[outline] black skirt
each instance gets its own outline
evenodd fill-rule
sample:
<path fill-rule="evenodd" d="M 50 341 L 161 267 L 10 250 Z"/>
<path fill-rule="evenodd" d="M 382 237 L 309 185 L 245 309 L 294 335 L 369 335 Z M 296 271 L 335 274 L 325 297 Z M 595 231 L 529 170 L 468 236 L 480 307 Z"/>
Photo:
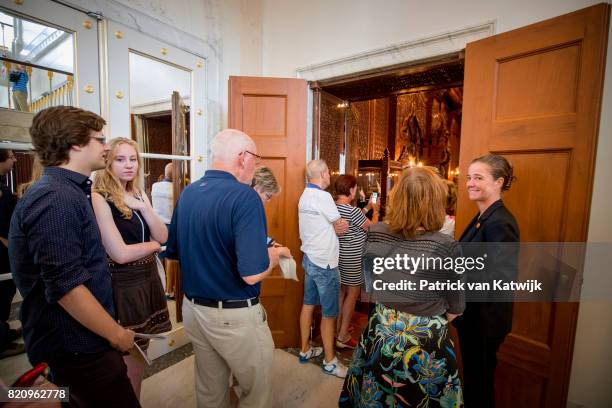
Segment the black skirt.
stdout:
<path fill-rule="evenodd" d="M 118 323 L 124 327 L 138 333 L 153 334 L 166 332 L 172 329 L 164 290 L 157 269 L 157 264 L 153 254 L 133 262 L 124 264 L 117 264 L 109 260 L 109 267 L 111 272 L 115 310 Z M 136 343 L 143 349 L 148 348 L 148 340 L 136 338 Z"/>

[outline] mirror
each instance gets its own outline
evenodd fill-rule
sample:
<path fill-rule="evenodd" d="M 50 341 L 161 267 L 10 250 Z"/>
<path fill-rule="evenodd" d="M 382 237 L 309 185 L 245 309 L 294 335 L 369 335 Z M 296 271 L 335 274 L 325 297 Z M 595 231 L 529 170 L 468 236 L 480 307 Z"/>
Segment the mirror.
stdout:
<path fill-rule="evenodd" d="M 166 221 L 171 218 L 173 205 L 183 186 L 189 182 L 190 176 L 189 160 L 176 160 L 176 156 L 190 156 L 190 131 L 191 71 L 130 50 L 129 54 L 130 104 L 130 120 L 131 138 L 137 142 L 143 155 L 142 185 L 146 193 L 151 199 L 154 210 Z M 178 278 L 176 262 L 166 261 L 165 266 L 168 300 L 168 307 L 171 312 L 171 318 L 175 329 L 182 325 L 181 306 L 182 295 Z M 165 167 L 172 162 L 172 175 L 165 175 Z"/>
<path fill-rule="evenodd" d="M 138 53 L 130 49 L 129 56 L 130 84 L 130 111 L 132 139 L 136 141 L 142 153 L 152 153 L 158 155 L 171 155 L 188 156 L 190 151 L 189 128 L 189 111 L 191 88 L 191 75 L 190 71 Z M 143 170 L 145 191 L 150 194 L 152 186 L 164 172 L 164 167 L 170 158 L 164 160 L 163 156 L 154 158 L 145 157 L 143 161 Z M 172 119 L 172 95 L 175 91 L 179 93 L 182 104 L 179 114 L 184 124 L 185 132 L 179 143 L 173 143 L 173 127 L 176 121 Z"/>
<path fill-rule="evenodd" d="M 51 106 L 75 104 L 74 89 L 74 35 L 69 32 L 53 27 L 30 21 L 4 11 L 0 11 L 0 32 L 2 36 L 0 46 L 0 59 L 1 63 L 0 82 L 0 107 L 25 112 L 35 112 Z"/>
<path fill-rule="evenodd" d="M 189 124 L 190 118 L 191 72 L 187 70 L 135 52 L 129 51 L 131 136 L 138 144 L 142 152 L 165 155 L 180 155 L 189 156 L 190 152 Z M 180 144 L 186 147 L 181 149 L 173 140 L 172 98 L 173 92 L 178 92 L 182 101 L 181 115 L 184 122 L 186 131 Z M 145 177 L 144 183 L 145 191 L 149 194 L 152 185 L 164 171 L 164 160 L 145 158 L 143 173 Z"/>
<path fill-rule="evenodd" d="M 190 106 L 191 76 L 190 71 L 135 52 L 130 50 L 129 57 L 130 85 L 130 111 L 134 114 L 141 114 L 166 111 L 171 111 L 171 96 L 174 91 L 179 92 L 183 99 L 183 104 Z"/>

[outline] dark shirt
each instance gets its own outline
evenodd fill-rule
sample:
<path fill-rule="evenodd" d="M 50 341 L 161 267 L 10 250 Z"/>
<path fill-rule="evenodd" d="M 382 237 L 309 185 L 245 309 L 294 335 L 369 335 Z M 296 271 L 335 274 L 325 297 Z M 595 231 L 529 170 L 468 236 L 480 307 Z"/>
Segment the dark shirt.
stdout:
<path fill-rule="evenodd" d="M 125 218 L 121 212 L 111 200 L 106 200 L 109 206 L 116 226 L 126 245 L 138 244 L 150 241 L 150 231 L 147 222 L 139 211 L 133 209 L 131 218 Z"/>
<path fill-rule="evenodd" d="M 464 254 L 473 257 L 483 256 L 486 252 L 487 258 L 485 269 L 479 273 L 472 271 L 466 275 L 468 282 L 491 282 L 497 279 L 505 281 L 515 280 L 518 272 L 518 261 L 520 234 L 518 223 L 513 215 L 504 205 L 501 199 L 489 206 L 482 215 L 477 214 L 470 222 L 461 235 L 460 242 Z M 502 338 L 511 331 L 513 314 L 512 294 L 499 291 L 483 291 L 474 295 L 469 293 L 468 300 L 474 300 L 469 302 L 463 315 L 454 320 L 454 325 L 461 331 L 470 331 L 480 336 Z"/>
<path fill-rule="evenodd" d="M 110 315 L 114 316 L 111 281 L 106 255 L 91 204 L 91 181 L 86 176 L 69 170 L 56 167 L 46 167 L 42 177 L 30 187 L 14 209 L 9 236 L 9 252 L 14 280 L 24 300 L 21 307 L 21 317 L 26 348 L 31 363 L 59 361 L 63 356 L 84 353 L 94 353 L 110 349 L 108 341 L 92 332 L 73 319 L 58 303 L 61 298 L 79 285 L 84 285 Z"/>
<path fill-rule="evenodd" d="M 470 222 L 461 235 L 460 242 L 520 242 L 520 234 L 518 224 L 515 218 L 512 214 L 504 205 L 502 200 L 500 199 L 489 206 L 482 215 L 477 214 Z"/>
<path fill-rule="evenodd" d="M 0 237 L 7 239 L 12 214 L 16 203 L 16 199 L 9 188 L 4 183 L 0 183 Z M 4 244 L 0 243 L 0 273 L 10 273 L 10 267 L 8 254 L 8 250 Z"/>
<path fill-rule="evenodd" d="M 184 190 L 179 199 L 173 215 L 167 247 L 168 257 L 180 261 L 183 290 L 187 297 L 193 297 L 217 300 L 237 300 L 258 297 L 260 292 L 260 283 L 249 285 L 242 278 L 267 271 L 269 263 L 266 241 L 267 233 L 265 212 L 260 198 L 253 188 L 240 182 L 230 173 L 216 170 L 208 170 L 202 178 L 189 186 Z"/>

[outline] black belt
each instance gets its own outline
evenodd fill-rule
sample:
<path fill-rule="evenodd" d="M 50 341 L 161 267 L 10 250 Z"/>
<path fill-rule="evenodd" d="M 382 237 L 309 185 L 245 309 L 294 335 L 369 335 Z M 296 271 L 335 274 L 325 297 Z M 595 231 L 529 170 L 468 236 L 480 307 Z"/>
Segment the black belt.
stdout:
<path fill-rule="evenodd" d="M 219 308 L 219 307 L 229 309 L 249 307 L 249 300 L 251 306 L 256 305 L 260 302 L 258 297 L 246 300 L 223 300 L 225 301 L 193 297 L 195 298 L 187 298 L 195 304 L 202 306 L 210 307 Z"/>

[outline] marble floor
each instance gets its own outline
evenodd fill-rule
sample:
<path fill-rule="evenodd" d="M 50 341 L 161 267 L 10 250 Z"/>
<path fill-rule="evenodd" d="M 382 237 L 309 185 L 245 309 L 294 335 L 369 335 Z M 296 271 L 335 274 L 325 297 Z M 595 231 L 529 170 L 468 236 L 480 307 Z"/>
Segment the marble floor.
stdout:
<path fill-rule="evenodd" d="M 273 368 L 273 402 L 272 407 L 293 408 L 304 407 L 336 407 L 343 380 L 322 373 L 318 361 L 311 364 L 300 364 L 296 356 L 280 349 L 276 349 L 274 353 Z M 141 394 L 141 403 L 144 408 L 196 408 L 194 384 L 194 355 L 190 356 L 146 378 L 143 382 Z M 30 367 L 25 354 L 0 360 L 0 371 L 5 382 L 10 383 L 17 377 L 17 373 L 22 373 Z"/>
<path fill-rule="evenodd" d="M 307 364 L 300 364 L 297 357 L 299 349 L 276 349 L 274 353 L 273 368 L 273 407 L 322 407 L 336 407 L 342 386 L 343 380 L 323 373 L 320 368 L 321 358 L 316 358 Z M 194 384 L 194 356 L 190 343 L 154 360 L 152 365 L 146 369 L 141 395 L 142 406 L 146 408 L 183 408 L 196 407 Z M 21 355 L 0 359 L 0 378 L 7 384 L 12 383 L 18 375 L 31 368 L 26 355 Z M 366 323 L 367 314 L 355 313 L 351 322 L 355 327 L 352 335 L 357 339 Z M 352 350 L 338 350 L 338 356 L 341 362 L 348 366 L 352 355 Z M 16 313 L 13 313 L 11 325 L 17 328 Z M 320 336 L 316 336 L 313 342 L 317 345 L 321 344 Z"/>
<path fill-rule="evenodd" d="M 319 366 L 315 364 L 300 364 L 295 356 L 281 349 L 276 349 L 274 353 L 273 370 L 273 402 L 272 407 L 294 408 L 301 407 L 336 407 L 343 381 L 335 377 L 323 374 Z M 176 364 L 151 376 L 144 381 L 141 396 L 141 403 L 144 408 L 152 408 L 177 407 L 196 408 L 194 385 L 194 356 L 190 356 Z"/>

